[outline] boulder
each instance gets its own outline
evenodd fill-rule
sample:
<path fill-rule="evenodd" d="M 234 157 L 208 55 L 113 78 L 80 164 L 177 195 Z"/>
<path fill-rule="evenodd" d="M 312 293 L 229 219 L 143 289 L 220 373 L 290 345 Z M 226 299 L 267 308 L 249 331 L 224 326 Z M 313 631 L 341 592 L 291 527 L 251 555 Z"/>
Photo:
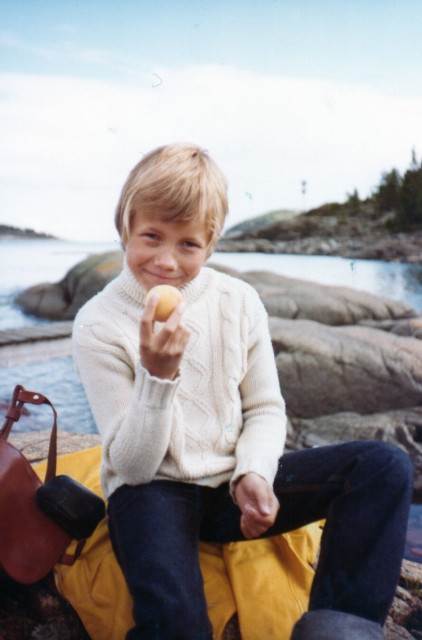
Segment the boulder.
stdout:
<path fill-rule="evenodd" d="M 73 319 L 79 309 L 84 303 L 98 292 L 121 271 L 123 259 L 122 251 L 117 251 L 93 255 L 73 267 L 59 283 L 44 283 L 33 286 L 25 290 L 17 296 L 16 303 L 27 313 L 53 320 L 66 320 Z"/>
<path fill-rule="evenodd" d="M 394 323 L 407 322 L 407 327 L 411 327 L 411 320 L 417 317 L 416 312 L 408 305 L 392 300 L 349 288 L 323 285 L 293 278 L 289 278 L 267 271 L 239 272 L 219 266 L 213 265 L 217 269 L 230 273 L 248 282 L 258 290 L 270 315 L 294 319 L 310 319 L 324 324 L 335 325 L 351 324 L 367 322 L 390 322 L 388 330 L 392 331 Z M 17 296 L 16 302 L 25 312 L 50 319 L 73 319 L 79 309 L 85 302 L 99 291 L 122 270 L 123 253 L 118 251 L 94 255 L 79 263 L 69 271 L 60 282 L 39 284 L 25 290 Z M 421 333 L 420 324 L 413 329 Z"/>
<path fill-rule="evenodd" d="M 237 276 L 251 284 L 258 292 L 270 316 L 294 319 L 307 319 L 328 325 L 343 325 L 369 322 L 389 322 L 393 324 L 400 321 L 409 321 L 417 316 L 415 310 L 407 304 L 347 287 L 337 286 L 330 286 L 288 277 L 266 271 L 250 271 L 242 273 L 238 272 Z"/>
<path fill-rule="evenodd" d="M 285 398 L 289 415 L 308 418 L 345 411 L 352 411 L 363 414 L 414 406 L 422 403 L 422 342 L 414 338 L 405 338 L 389 333 L 360 326 L 330 327 L 310 320 L 289 320 L 278 318 L 270 318 L 270 328 L 282 392 Z"/>

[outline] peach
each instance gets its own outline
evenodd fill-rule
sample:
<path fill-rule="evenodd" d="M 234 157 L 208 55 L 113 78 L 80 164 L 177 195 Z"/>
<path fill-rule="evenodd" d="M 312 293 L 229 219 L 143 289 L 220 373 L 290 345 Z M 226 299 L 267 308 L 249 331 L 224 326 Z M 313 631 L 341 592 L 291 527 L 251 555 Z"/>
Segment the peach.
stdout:
<path fill-rule="evenodd" d="M 146 298 L 146 303 L 151 295 L 155 294 L 159 296 L 159 301 L 155 311 L 154 320 L 161 322 L 165 322 L 174 310 L 179 302 L 183 301 L 183 298 L 180 292 L 176 287 L 169 285 L 158 285 L 151 288 L 148 292 Z"/>

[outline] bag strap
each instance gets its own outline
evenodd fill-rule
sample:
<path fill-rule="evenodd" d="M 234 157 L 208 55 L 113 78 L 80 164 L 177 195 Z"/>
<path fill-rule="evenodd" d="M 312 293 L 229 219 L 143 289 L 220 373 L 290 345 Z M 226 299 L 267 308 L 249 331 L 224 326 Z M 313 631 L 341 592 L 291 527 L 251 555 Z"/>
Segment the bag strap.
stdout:
<path fill-rule="evenodd" d="M 21 385 L 17 385 L 14 390 L 11 402 L 7 412 L 6 417 L 0 432 L 0 440 L 7 440 L 14 423 L 18 421 L 21 416 L 22 410 L 25 403 L 29 403 L 37 405 L 46 404 L 52 408 L 54 419 L 50 438 L 47 467 L 45 478 L 45 482 L 52 480 L 56 474 L 57 442 L 57 413 L 53 405 L 48 398 L 37 392 L 32 392 L 27 390 Z"/>
<path fill-rule="evenodd" d="M 86 543 L 87 539 L 81 539 L 77 541 L 73 554 L 71 553 L 63 552 L 58 561 L 60 563 L 68 566 L 72 566 L 76 561 L 79 557 Z"/>

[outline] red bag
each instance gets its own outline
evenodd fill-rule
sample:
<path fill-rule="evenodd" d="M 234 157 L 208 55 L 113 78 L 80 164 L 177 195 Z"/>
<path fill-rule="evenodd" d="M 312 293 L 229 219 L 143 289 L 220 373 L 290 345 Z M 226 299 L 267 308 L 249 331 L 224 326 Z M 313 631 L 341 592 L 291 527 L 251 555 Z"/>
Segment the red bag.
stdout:
<path fill-rule="evenodd" d="M 24 403 L 29 403 L 38 405 L 47 404 L 52 408 L 54 417 L 49 447 L 48 460 L 45 481 L 53 479 L 56 474 L 57 440 L 57 413 L 51 402 L 43 394 L 27 391 L 19 384 L 15 389 L 0 435 L 0 571 L 18 582 L 26 584 L 37 582 L 46 576 L 61 557 L 71 540 L 70 536 L 57 524 L 40 510 L 36 501 L 36 492 L 42 483 L 23 454 L 7 441 L 9 435 L 14 423 L 19 420 Z"/>

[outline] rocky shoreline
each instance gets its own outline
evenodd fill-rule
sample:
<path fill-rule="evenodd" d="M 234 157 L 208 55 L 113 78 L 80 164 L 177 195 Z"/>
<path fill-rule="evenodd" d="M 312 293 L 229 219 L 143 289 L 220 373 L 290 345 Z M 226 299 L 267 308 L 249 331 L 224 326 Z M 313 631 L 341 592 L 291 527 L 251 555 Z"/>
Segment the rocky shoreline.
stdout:
<path fill-rule="evenodd" d="M 413 462 L 415 471 L 414 500 L 422 502 L 422 315 L 408 305 L 344 287 L 325 286 L 267 272 L 238 272 L 220 267 L 216 267 L 249 282 L 258 291 L 269 315 L 270 330 L 281 387 L 288 409 L 288 446 L 290 450 L 356 439 L 376 439 L 392 443 L 407 451 Z M 249 225 L 246 229 L 230 231 L 219 243 L 218 251 L 258 251 L 322 255 L 341 255 L 350 259 L 367 258 L 391 261 L 422 262 L 422 236 L 418 231 L 411 234 L 390 234 L 369 220 L 347 220 L 304 216 L 296 216 L 274 223 L 270 235 L 268 225 Z M 121 251 L 91 257 L 72 268 L 61 282 L 32 287 L 19 295 L 18 302 L 26 312 L 57 320 L 72 319 L 80 306 L 120 272 L 122 264 Z M 422 639 L 422 566 L 404 560 L 401 579 L 385 630 L 387 640 Z M 224 640 L 239 640 L 239 632 L 235 620 L 226 630 Z M 83 636 L 52 635 L 50 639 L 63 638 L 86 640 Z"/>
<path fill-rule="evenodd" d="M 396 234 L 387 235 L 381 232 L 374 232 L 366 237 L 346 238 L 338 237 L 328 238 L 324 236 L 305 237 L 294 240 L 269 240 L 265 238 L 235 238 L 225 237 L 220 240 L 216 249 L 220 252 L 236 252 L 240 253 L 253 252 L 272 254 L 337 256 L 353 260 L 362 259 L 396 262 L 418 263 L 422 262 L 422 233 Z"/>
<path fill-rule="evenodd" d="M 392 218 L 392 213 L 379 218 L 370 205 L 363 205 L 356 215 L 332 214 L 334 206 L 327 205 L 320 209 L 296 215 L 291 214 L 269 215 L 246 222 L 229 229 L 220 240 L 217 249 L 222 252 L 253 252 L 310 255 L 338 256 L 350 259 L 361 259 L 417 263 L 422 262 L 422 230 L 418 229 L 404 233 L 395 233 L 389 229 L 388 224 Z"/>
<path fill-rule="evenodd" d="M 422 316 L 408 305 L 348 288 L 321 285 L 264 271 L 237 272 L 216 266 L 248 282 L 258 291 L 270 317 L 270 330 L 282 393 L 286 401 L 289 423 L 288 446 L 293 449 L 354 439 L 377 439 L 393 443 L 407 451 L 413 462 L 415 470 L 414 496 L 417 501 L 422 501 Z M 76 265 L 60 283 L 38 285 L 23 292 L 18 299 L 27 311 L 56 320 L 72 319 L 81 305 L 121 271 L 122 255 L 119 251 L 93 256 Z"/>

